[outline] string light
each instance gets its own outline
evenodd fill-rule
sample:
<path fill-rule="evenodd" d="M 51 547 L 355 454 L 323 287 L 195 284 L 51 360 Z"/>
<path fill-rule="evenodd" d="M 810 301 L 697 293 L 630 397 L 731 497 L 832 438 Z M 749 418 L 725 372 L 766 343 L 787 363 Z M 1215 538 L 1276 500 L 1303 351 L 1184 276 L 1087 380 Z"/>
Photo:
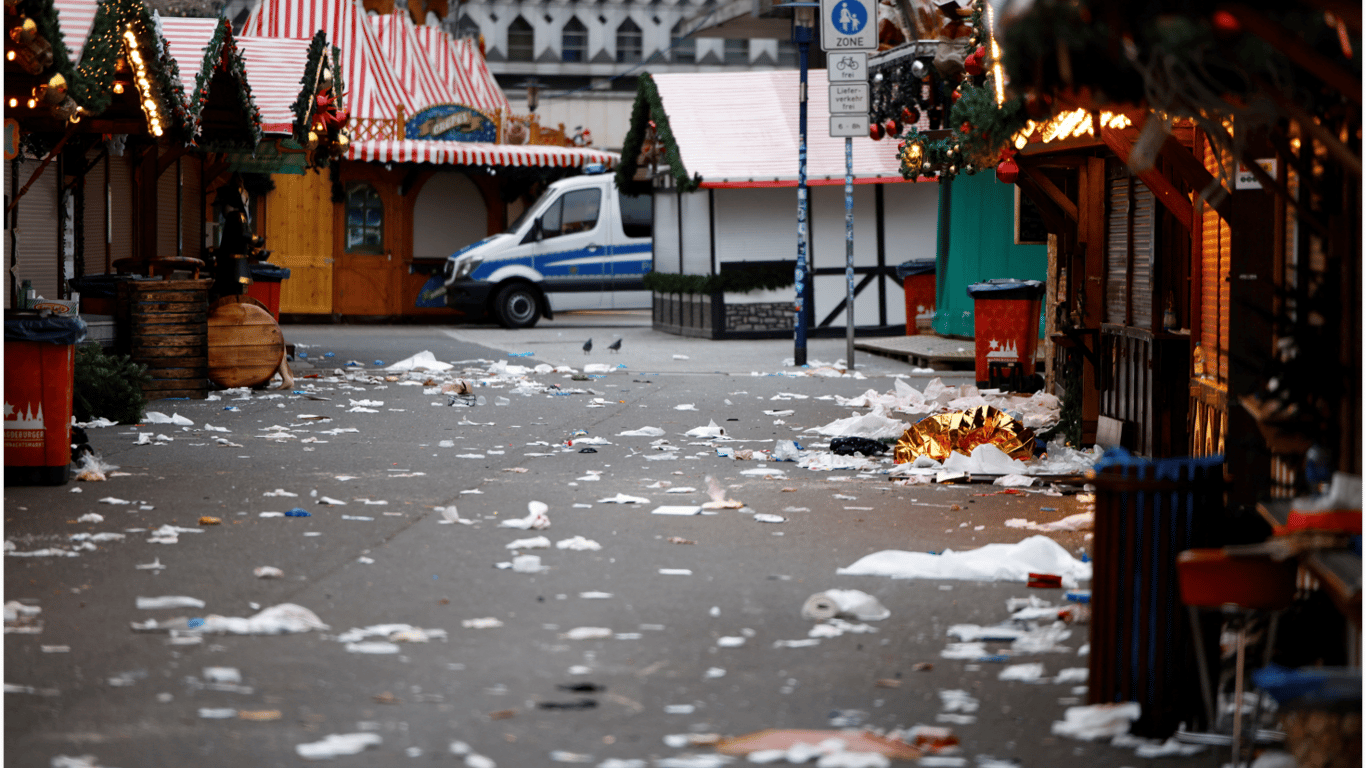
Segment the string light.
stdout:
<path fill-rule="evenodd" d="M 15 108 L 18 106 L 18 102 L 17 98 L 9 98 L 8 106 L 11 108 Z"/>
<path fill-rule="evenodd" d="M 127 59 L 133 69 L 135 82 L 139 92 L 139 101 L 153 135 L 159 137 L 163 135 L 159 105 L 155 92 L 147 76 L 143 58 L 140 51 L 137 36 L 133 30 L 133 25 L 129 24 L 122 35 L 127 48 Z M 115 93 L 122 93 L 122 85 L 116 82 Z"/>
<path fill-rule="evenodd" d="M 1000 61 L 1001 53 L 994 34 L 994 13 L 991 2 L 985 3 L 986 19 L 990 49 L 990 54 L 993 62 L 992 69 L 992 76 L 997 107 L 1001 107 L 1005 100 L 1003 68 Z"/>

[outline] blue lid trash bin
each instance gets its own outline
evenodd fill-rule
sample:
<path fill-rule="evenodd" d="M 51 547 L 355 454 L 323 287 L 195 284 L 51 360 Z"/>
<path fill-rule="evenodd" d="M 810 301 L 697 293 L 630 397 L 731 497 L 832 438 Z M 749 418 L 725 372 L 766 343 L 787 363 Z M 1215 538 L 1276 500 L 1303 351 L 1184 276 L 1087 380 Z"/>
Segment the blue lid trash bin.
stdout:
<path fill-rule="evenodd" d="M 75 346 L 86 338 L 86 322 L 78 316 L 45 315 L 35 312 L 5 311 L 4 399 L 6 407 L 4 421 L 5 485 L 64 485 L 68 480 L 71 455 L 70 427 L 73 409 Z"/>

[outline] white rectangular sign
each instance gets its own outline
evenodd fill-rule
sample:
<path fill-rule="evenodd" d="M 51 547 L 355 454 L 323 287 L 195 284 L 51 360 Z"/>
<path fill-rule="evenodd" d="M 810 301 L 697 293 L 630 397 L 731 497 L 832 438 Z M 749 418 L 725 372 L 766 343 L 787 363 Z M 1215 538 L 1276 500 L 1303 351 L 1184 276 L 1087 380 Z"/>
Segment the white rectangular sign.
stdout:
<path fill-rule="evenodd" d="M 866 112 L 862 114 L 836 115 L 830 115 L 830 136 L 837 138 L 849 137 L 854 138 L 869 136 L 869 117 Z"/>
<path fill-rule="evenodd" d="M 1262 189 L 1262 184 L 1258 179 L 1241 160 L 1238 165 L 1238 170 L 1235 181 L 1235 189 L 1239 190 L 1252 189 Z M 1277 176 L 1277 161 L 1275 157 L 1265 159 L 1255 159 L 1256 164 L 1274 180 Z"/>
<path fill-rule="evenodd" d="M 870 91 L 869 83 L 861 82 L 859 83 L 833 83 L 829 85 L 829 111 L 830 115 L 868 114 L 871 106 Z"/>
<path fill-rule="evenodd" d="M 866 82 L 868 78 L 867 69 L 868 54 L 864 52 L 846 52 L 828 56 L 827 65 L 828 81 L 833 82 Z"/>
<path fill-rule="evenodd" d="M 848 51 L 876 51 L 878 46 L 876 4 L 873 0 L 821 0 L 819 12 L 821 17 L 821 49 L 830 53 Z"/>

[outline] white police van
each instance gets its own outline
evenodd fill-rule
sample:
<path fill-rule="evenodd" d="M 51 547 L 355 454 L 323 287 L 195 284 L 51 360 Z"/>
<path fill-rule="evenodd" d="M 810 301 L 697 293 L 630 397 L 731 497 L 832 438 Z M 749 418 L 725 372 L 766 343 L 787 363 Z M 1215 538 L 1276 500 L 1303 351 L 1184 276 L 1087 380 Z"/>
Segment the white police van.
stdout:
<path fill-rule="evenodd" d="M 474 243 L 449 256 L 444 269 L 446 305 L 474 316 L 492 315 L 500 324 L 510 328 L 533 327 L 542 316 L 552 320 L 554 311 L 608 308 L 648 308 L 651 303 L 650 293 L 644 290 L 643 276 L 652 269 L 652 195 L 626 196 L 617 189 L 614 174 L 604 173 L 602 166 L 588 166 L 586 174 L 557 181 L 504 232 Z"/>

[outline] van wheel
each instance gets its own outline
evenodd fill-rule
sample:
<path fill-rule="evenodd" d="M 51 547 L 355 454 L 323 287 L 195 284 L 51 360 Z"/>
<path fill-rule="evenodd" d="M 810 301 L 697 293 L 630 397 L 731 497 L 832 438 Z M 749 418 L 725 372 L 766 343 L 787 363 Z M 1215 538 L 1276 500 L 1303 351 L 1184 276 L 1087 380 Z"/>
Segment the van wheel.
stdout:
<path fill-rule="evenodd" d="M 499 323 L 509 329 L 534 327 L 540 318 L 539 300 L 538 292 L 532 287 L 524 283 L 514 283 L 501 289 L 495 298 L 494 311 Z"/>

